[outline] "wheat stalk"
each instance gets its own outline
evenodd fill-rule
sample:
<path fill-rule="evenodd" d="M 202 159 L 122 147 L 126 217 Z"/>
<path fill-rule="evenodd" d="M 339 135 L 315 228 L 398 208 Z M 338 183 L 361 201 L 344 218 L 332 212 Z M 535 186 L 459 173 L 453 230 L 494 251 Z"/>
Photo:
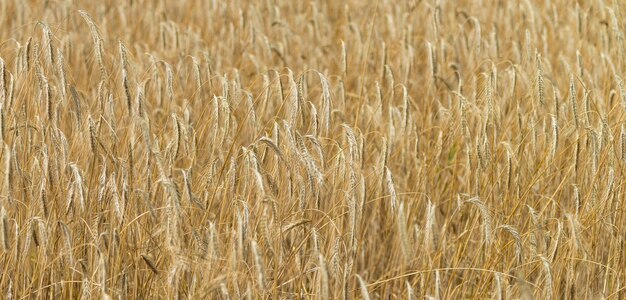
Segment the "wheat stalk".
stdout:
<path fill-rule="evenodd" d="M 103 51 L 102 40 L 98 32 L 97 27 L 90 16 L 83 9 L 78 11 L 87 24 L 90 30 L 92 37 L 93 42 L 95 46 L 95 55 L 96 59 L 100 72 L 102 82 L 108 78 L 107 72 L 104 65 L 103 55 L 104 55 Z"/>
<path fill-rule="evenodd" d="M 364 300 L 368 300 L 370 299 L 369 294 L 367 287 L 367 284 L 360 275 L 356 274 L 355 275 L 358 280 L 361 292 L 361 295 Z"/>

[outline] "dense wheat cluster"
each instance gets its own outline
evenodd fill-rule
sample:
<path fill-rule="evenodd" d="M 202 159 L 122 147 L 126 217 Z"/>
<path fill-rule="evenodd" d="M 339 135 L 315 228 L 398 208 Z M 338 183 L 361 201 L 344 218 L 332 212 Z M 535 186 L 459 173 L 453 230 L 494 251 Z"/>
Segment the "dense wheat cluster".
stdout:
<path fill-rule="evenodd" d="M 626 290 L 626 189 L 626 79 L 625 5 L 619 0 L 567 1 L 425 0 L 379 1 L 182 1 L 38 1 L 0 0 L 0 291 L 4 299 L 345 299 L 576 298 L 580 299 L 621 298 Z"/>

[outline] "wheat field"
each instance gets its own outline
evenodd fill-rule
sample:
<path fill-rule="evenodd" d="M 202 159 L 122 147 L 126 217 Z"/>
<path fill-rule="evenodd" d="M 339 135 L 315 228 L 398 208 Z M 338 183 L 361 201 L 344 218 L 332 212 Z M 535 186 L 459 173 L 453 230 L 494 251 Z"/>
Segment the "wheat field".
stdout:
<path fill-rule="evenodd" d="M 626 179 L 626 21 L 626 4 L 618 0 L 459 0 L 342 1 L 222 0 L 37 1 L 0 0 L 0 296 L 9 299 L 623 299 L 626 291 Z"/>

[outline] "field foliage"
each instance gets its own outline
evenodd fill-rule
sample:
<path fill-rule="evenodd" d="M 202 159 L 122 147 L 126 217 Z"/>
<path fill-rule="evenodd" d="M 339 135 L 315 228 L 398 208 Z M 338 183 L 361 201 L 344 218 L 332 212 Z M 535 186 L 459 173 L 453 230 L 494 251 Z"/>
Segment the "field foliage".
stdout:
<path fill-rule="evenodd" d="M 467 299 L 622 299 L 626 285 L 626 189 L 626 60 L 625 25 L 626 5 L 618 0 L 565 1 L 427 0 L 322 1 L 234 0 L 25 1 L 0 0 L 0 293 L 7 299 Z"/>

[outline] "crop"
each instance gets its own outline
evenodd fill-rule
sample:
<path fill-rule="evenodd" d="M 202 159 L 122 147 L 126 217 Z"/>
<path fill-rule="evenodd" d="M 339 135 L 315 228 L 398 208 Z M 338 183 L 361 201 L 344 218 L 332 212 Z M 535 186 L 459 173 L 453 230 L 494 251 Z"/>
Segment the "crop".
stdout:
<path fill-rule="evenodd" d="M 7 299 L 353 299 L 457 299 L 476 298 L 571 299 L 622 298 L 626 289 L 626 208 L 623 179 L 626 173 L 625 5 L 620 1 L 497 1 L 493 0 L 313 1 L 147 1 L 34 1 L 0 0 L 0 293 Z"/>

